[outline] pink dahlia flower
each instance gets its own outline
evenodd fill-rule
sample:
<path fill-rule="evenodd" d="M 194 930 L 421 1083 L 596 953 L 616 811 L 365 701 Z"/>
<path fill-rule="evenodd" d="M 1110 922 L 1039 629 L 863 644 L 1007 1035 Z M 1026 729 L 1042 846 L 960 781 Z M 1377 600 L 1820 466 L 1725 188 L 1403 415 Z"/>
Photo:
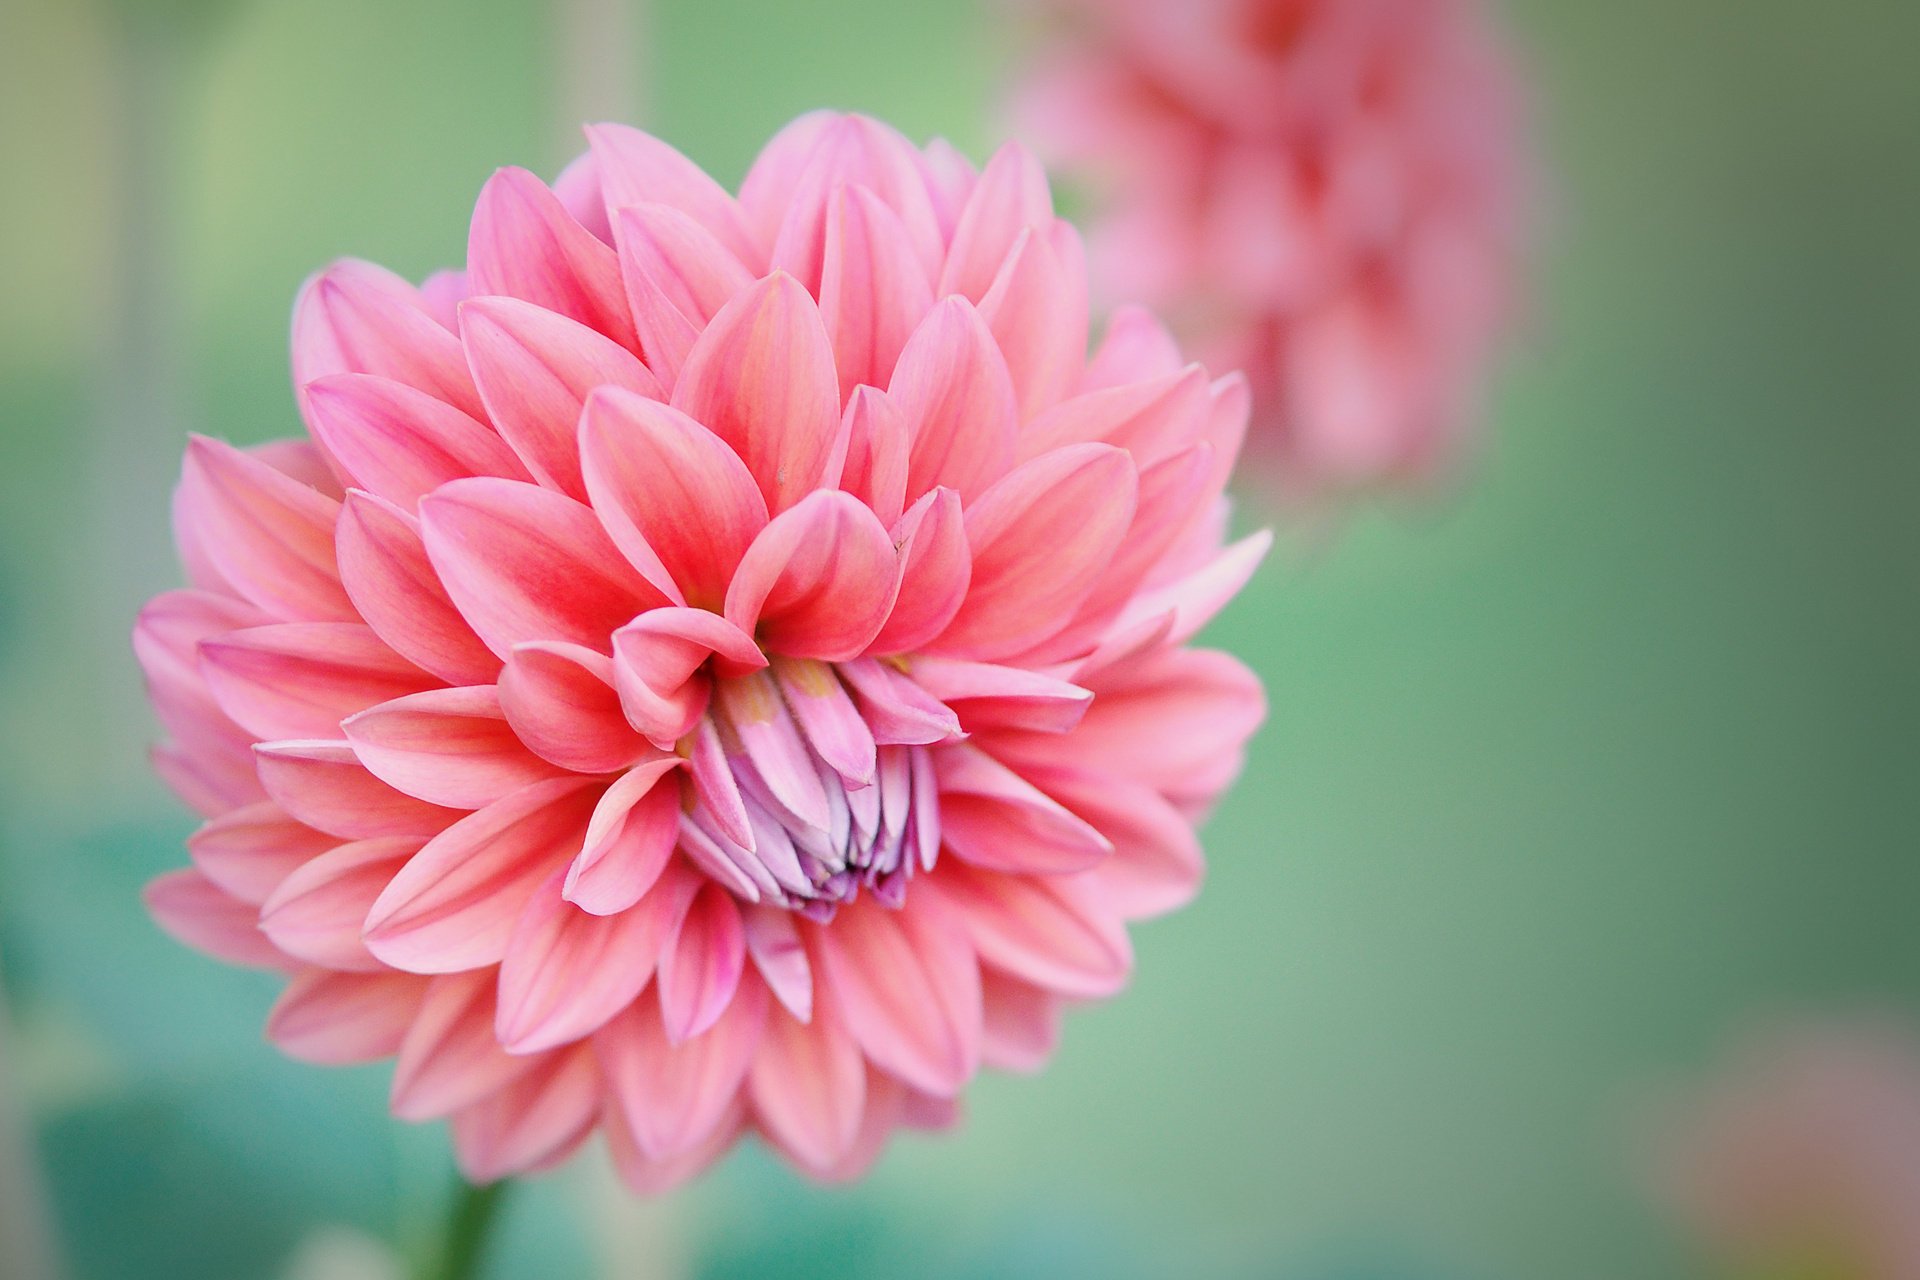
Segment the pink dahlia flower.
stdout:
<path fill-rule="evenodd" d="M 1713 1081 L 1704 1096 L 1672 1117 L 1663 1141 L 1663 1178 L 1669 1198 L 1712 1249 L 1746 1274 L 1826 1280 L 1915 1280 L 1920 1277 L 1920 1046 L 1910 1034 L 1889 1026 L 1843 1025 L 1793 1027 L 1751 1047 Z"/>
<path fill-rule="evenodd" d="M 1095 280 L 1107 292 L 1156 307 L 1218 367 L 1246 369 L 1256 398 L 1252 451 L 1289 497 L 1422 480 L 1457 458 L 1476 418 L 1477 392 L 1506 316 L 1519 236 L 1519 158 L 1509 70 L 1477 0 L 1038 0 L 1066 25 L 1055 55 L 1035 68 L 1023 97 L 1025 122 L 1048 155 L 1093 180 L 1105 212 L 1090 238 Z"/>
<path fill-rule="evenodd" d="M 1248 415 L 1241 378 L 1210 379 L 1142 312 L 1116 318 L 1091 359 L 1080 247 L 1031 157 L 1010 146 L 978 172 L 941 143 L 921 151 L 872 119 L 815 114 L 770 143 L 735 198 L 658 139 L 617 125 L 590 128 L 591 150 L 550 188 L 520 169 L 495 174 L 473 212 L 466 268 L 415 287 L 372 265 L 344 261 L 309 282 L 295 310 L 292 363 L 310 439 L 245 451 L 201 438 L 187 451 L 176 534 L 193 586 L 152 601 L 134 637 L 168 741 L 157 767 L 208 822 L 189 842 L 194 865 L 156 881 L 148 902 L 170 932 L 220 958 L 288 973 L 268 1034 L 290 1055 L 333 1064 L 398 1055 L 391 1106 L 407 1120 L 448 1116 L 463 1169 L 476 1181 L 550 1166 L 599 1128 L 636 1189 L 675 1184 L 752 1130 L 819 1178 L 856 1175 L 896 1126 L 945 1127 L 979 1066 L 1031 1070 L 1049 1056 L 1063 1006 L 1116 993 L 1129 976 L 1128 922 L 1184 903 L 1202 874 L 1194 826 L 1235 774 L 1264 708 L 1260 684 L 1238 661 L 1187 643 L 1254 569 L 1265 538 L 1223 545 L 1223 487 Z"/>

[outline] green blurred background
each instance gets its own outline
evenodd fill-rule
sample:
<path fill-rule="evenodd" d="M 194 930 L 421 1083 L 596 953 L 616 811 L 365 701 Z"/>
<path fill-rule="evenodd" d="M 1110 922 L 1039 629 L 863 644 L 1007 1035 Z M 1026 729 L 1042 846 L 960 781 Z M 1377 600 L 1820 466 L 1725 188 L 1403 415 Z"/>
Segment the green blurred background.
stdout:
<path fill-rule="evenodd" d="M 1057 1063 L 1039 1078 L 982 1080 L 958 1137 L 904 1141 L 858 1189 L 816 1191 L 752 1150 L 669 1203 L 625 1204 L 589 1162 L 515 1200 L 494 1278 L 618 1275 L 1277 1276 L 1307 1280 L 1651 1280 L 1704 1274 L 1636 1180 L 1634 1116 L 1664 1081 L 1696 1070 L 1733 1029 L 1785 1009 L 1915 1004 L 1920 995 L 1916 638 L 1920 552 L 1920 11 L 1907 0 L 1513 0 L 1550 188 L 1531 331 L 1510 364 L 1487 457 L 1455 498 L 1367 510 L 1320 540 L 1294 539 L 1214 632 L 1268 678 L 1274 716 L 1210 835 L 1212 880 L 1193 909 L 1141 930 L 1132 992 L 1072 1018 Z M 821 103 L 863 109 L 985 153 L 1012 40 L 985 8 L 840 0 L 786 6 L 743 0 L 206 0 L 4 0 L 0 8 L 0 948 L 9 1015 L 0 1058 L 42 1196 L 77 1280 L 245 1280 L 282 1273 L 294 1244 L 320 1223 L 405 1242 L 430 1229 L 448 1179 L 442 1136 L 385 1121 L 383 1071 L 329 1072 L 285 1062 L 259 1041 L 271 987 L 164 941 L 134 899 L 146 876 L 179 862 L 189 820 L 144 772 L 148 721 L 124 638 L 140 598 L 173 582 L 163 508 L 186 429 L 252 442 L 296 429 L 285 368 L 286 314 L 299 279 L 336 254 L 364 255 L 416 276 L 461 256 L 469 200 L 497 164 L 558 168 L 570 114 L 630 112 L 731 181 L 781 121 Z M 32 1248 L 18 1228 L 0 1244 L 0 1277 Z"/>

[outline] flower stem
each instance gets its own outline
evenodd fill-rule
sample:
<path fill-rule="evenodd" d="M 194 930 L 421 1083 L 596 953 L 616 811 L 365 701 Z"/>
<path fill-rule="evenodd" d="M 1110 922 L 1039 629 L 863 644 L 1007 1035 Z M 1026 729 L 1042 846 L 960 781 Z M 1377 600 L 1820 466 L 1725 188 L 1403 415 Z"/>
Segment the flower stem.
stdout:
<path fill-rule="evenodd" d="M 476 1187 L 461 1179 L 447 1217 L 445 1231 L 436 1255 L 430 1260 L 421 1280 L 474 1280 L 480 1273 L 480 1264 L 502 1203 L 512 1184 L 509 1178 Z"/>

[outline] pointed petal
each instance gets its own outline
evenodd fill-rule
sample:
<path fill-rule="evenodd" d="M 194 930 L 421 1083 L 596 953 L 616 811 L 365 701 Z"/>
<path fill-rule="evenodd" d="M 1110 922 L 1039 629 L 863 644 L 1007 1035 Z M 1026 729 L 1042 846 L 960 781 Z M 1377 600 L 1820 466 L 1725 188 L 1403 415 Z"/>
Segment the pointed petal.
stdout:
<path fill-rule="evenodd" d="M 734 198 L 699 166 L 668 144 L 640 130 L 618 124 L 588 125 L 586 132 L 594 157 L 598 161 L 608 217 L 615 218 L 624 207 L 657 202 L 686 214 L 738 256 L 743 264 L 758 267 L 760 251 Z"/>
<path fill-rule="evenodd" d="M 614 687 L 613 660 L 595 650 L 562 642 L 529 642 L 515 646 L 498 683 L 501 708 L 516 736 L 538 755 L 560 767 L 582 773 L 615 772 L 654 752 L 654 748 L 627 723 Z"/>
<path fill-rule="evenodd" d="M 1100 831 L 1046 795 L 1019 774 L 975 747 L 963 744 L 938 753 L 941 829 L 946 848 L 974 866 L 1033 875 L 1069 874 L 1096 866 L 1112 853 L 1112 845 Z"/>
<path fill-rule="evenodd" d="M 418 1005 L 426 980 L 405 973 L 336 973 L 315 969 L 298 974 L 279 997 L 267 1019 L 266 1037 L 291 1057 L 313 1064 L 340 1065 L 372 1061 L 395 1054 Z"/>
<path fill-rule="evenodd" d="M 839 427 L 840 401 L 832 347 L 814 301 L 793 277 L 776 272 L 735 298 L 719 311 L 691 349 L 673 392 L 673 405 L 718 434 L 747 464 L 773 512 L 785 511 L 820 481 Z"/>
<path fill-rule="evenodd" d="M 717 608 L 747 547 L 767 522 L 766 504 L 751 474 L 727 444 L 682 412 L 653 400 L 611 390 L 591 397 L 580 427 L 580 452 L 593 505 L 607 531 L 637 569 L 671 598 L 703 608 Z"/>
<path fill-rule="evenodd" d="M 743 631 L 756 635 L 767 650 L 788 656 L 840 661 L 855 657 L 866 649 L 885 621 L 894 596 L 897 563 L 892 540 L 871 510 L 850 495 L 834 489 L 814 492 L 769 523 L 746 553 L 727 593 L 726 616 Z"/>
<path fill-rule="evenodd" d="M 416 1122 L 440 1118 L 488 1097 L 538 1065 L 541 1059 L 509 1055 L 500 1047 L 494 1031 L 497 970 L 487 969 L 428 978 L 418 1012 L 399 1047 L 390 1096 L 391 1109 L 396 1118 Z"/>
<path fill-rule="evenodd" d="M 979 971 L 975 955 L 958 921 L 926 895 L 919 896 L 907 911 L 890 911 L 863 899 L 842 907 L 831 924 L 816 930 L 825 981 L 832 986 L 852 1033 L 873 1063 L 913 1086 L 941 1096 L 955 1095 L 977 1070 L 981 1021 Z"/>
<path fill-rule="evenodd" d="M 759 1044 L 768 1003 L 764 986 L 748 980 L 708 1032 L 683 1041 L 670 1039 L 655 1001 L 641 1000 L 632 1004 L 596 1036 L 594 1044 L 620 1117 L 637 1145 L 651 1159 L 666 1159 L 697 1147 L 726 1121 Z"/>
<path fill-rule="evenodd" d="M 239 594 L 272 615 L 290 620 L 353 620 L 357 617 L 340 581 L 333 550 L 333 535 L 340 504 L 230 445 L 196 435 L 188 446 L 177 507 L 211 566 Z"/>
<path fill-rule="evenodd" d="M 572 1152 L 590 1133 L 601 1112 L 603 1088 L 597 1063 L 585 1045 L 543 1056 L 536 1065 L 490 1096 L 459 1111 L 452 1119 L 451 1130 L 458 1166 L 470 1182 L 481 1184 L 550 1167 Z"/>
<path fill-rule="evenodd" d="M 278 623 L 230 633 L 200 642 L 201 668 L 211 692 L 224 711 L 258 740 L 338 736 L 342 720 L 375 704 L 433 687 L 438 681 L 395 654 L 371 630 L 357 623 Z"/>
<path fill-rule="evenodd" d="M 1035 156 L 1018 143 L 1007 143 L 998 150 L 982 171 L 958 217 L 940 280 L 940 295 L 959 294 L 977 303 L 987 294 L 1023 231 L 1031 227 L 1044 229 L 1053 222 L 1053 207 L 1046 175 Z"/>
<path fill-rule="evenodd" d="M 932 305 L 934 296 L 907 230 L 896 215 L 871 191 L 863 187 L 843 188 L 831 199 L 826 224 L 819 309 L 833 346 L 842 397 L 849 397 L 859 385 L 886 386 L 909 335 Z"/>
<path fill-rule="evenodd" d="M 515 924 L 501 964 L 496 1033 L 503 1047 L 510 1053 L 532 1053 L 570 1043 L 592 1034 L 641 994 L 704 881 L 682 869 L 668 875 L 634 907 L 617 915 L 599 916 L 581 910 L 561 897 L 562 875 L 557 872 L 536 891 Z"/>
<path fill-rule="evenodd" d="M 717 692 L 721 712 L 737 740 L 738 753 L 751 767 L 777 806 L 798 821 L 817 830 L 826 830 L 830 821 L 829 802 L 802 736 L 771 675 L 763 672 L 720 683 Z M 735 741 L 728 740 L 728 753 L 735 754 Z"/>
<path fill-rule="evenodd" d="M 865 786 L 874 776 L 876 746 L 872 733 L 830 665 L 812 659 L 783 659 L 772 666 L 785 702 L 815 752 L 851 786 Z"/>
<path fill-rule="evenodd" d="M 1035 776 L 1035 783 L 1101 831 L 1114 844 L 1114 854 L 1094 873 L 1104 898 L 1123 918 L 1132 919 L 1162 914 L 1187 904 L 1198 890 L 1205 870 L 1202 847 L 1190 820 L 1149 786 L 1105 772 L 1049 769 Z"/>
<path fill-rule="evenodd" d="M 1015 389 L 1005 361 L 981 315 L 964 299 L 948 296 L 926 314 L 901 353 L 887 391 L 907 422 L 911 440 L 906 495 L 910 501 L 939 484 L 955 488 L 969 505 L 1012 464 L 1017 418 Z"/>
<path fill-rule="evenodd" d="M 859 387 L 852 394 L 844 414 L 842 432 L 849 444 L 839 486 L 864 501 L 884 524 L 891 526 L 898 520 L 905 505 L 909 449 L 908 425 L 899 408 L 887 394 L 872 387 Z"/>
<path fill-rule="evenodd" d="M 898 216 L 912 245 L 921 275 L 930 282 L 939 270 L 943 240 L 918 150 L 894 129 L 866 116 L 846 115 L 825 122 L 790 191 L 770 257 L 773 268 L 791 272 L 811 290 L 819 286 L 822 275 L 826 223 L 832 200 L 839 191 L 854 186 L 866 188 Z"/>
<path fill-rule="evenodd" d="M 282 951 L 309 963 L 336 970 L 373 971 L 383 968 L 362 941 L 362 928 L 370 908 L 396 873 L 423 846 L 421 839 L 404 837 L 367 840 L 343 844 L 313 859 L 290 875 L 260 909 L 260 928 Z"/>
<path fill-rule="evenodd" d="M 712 681 L 704 669 L 710 659 L 719 658 L 733 669 L 750 670 L 766 663 L 750 635 L 719 615 L 695 608 L 663 608 L 645 612 L 614 634 L 614 677 L 629 724 L 659 744 L 672 744 L 691 730 L 706 709 Z"/>
<path fill-rule="evenodd" d="M 930 744 L 964 736 L 955 713 L 922 691 L 913 681 L 898 675 L 883 663 L 870 659 L 840 664 L 838 671 L 851 687 L 862 715 L 871 728 L 878 744 Z"/>
<path fill-rule="evenodd" d="M 1076 877 L 1043 875 L 1006 875 L 966 868 L 939 877 L 938 890 L 960 917 L 982 961 L 1025 981 L 1073 998 L 1101 998 L 1114 994 L 1126 984 L 1133 956 L 1124 925 L 1095 889 Z"/>
<path fill-rule="evenodd" d="M 678 1046 L 713 1027 L 734 997 L 745 965 L 745 944 L 739 912 L 732 897 L 716 884 L 707 883 L 694 899 L 673 936 L 660 954 L 658 980 L 660 1010 L 667 1039 Z"/>
<path fill-rule="evenodd" d="M 814 1000 L 811 966 L 792 913 L 784 909 L 767 906 L 749 906 L 742 909 L 743 934 L 747 951 L 765 984 L 792 1017 L 803 1024 L 811 1020 Z"/>
<path fill-rule="evenodd" d="M 514 734 L 505 717 L 497 688 L 492 685 L 432 690 L 382 703 L 348 718 L 340 728 L 370 772 L 397 789 L 433 804 L 475 810 L 531 783 L 554 776 L 561 771 L 526 748 Z"/>
<path fill-rule="evenodd" d="M 455 607 L 426 556 L 417 518 L 380 498 L 357 490 L 347 495 L 335 533 L 340 576 L 350 599 L 368 625 L 398 654 L 454 685 L 486 684 L 498 675 L 501 661 L 484 646 Z"/>
<path fill-rule="evenodd" d="M 1062 1004 L 1058 997 L 988 966 L 983 966 L 983 1062 L 996 1070 L 1029 1073 L 1039 1070 L 1050 1057 L 1058 1043 Z"/>
<path fill-rule="evenodd" d="M 482 410 L 457 339 L 436 319 L 421 292 L 400 277 L 370 262 L 341 260 L 307 280 L 295 305 L 292 329 L 292 369 L 294 386 L 301 388 L 319 378 L 335 373 L 366 373 L 392 379 L 431 395 L 470 415 L 478 416 Z"/>
<path fill-rule="evenodd" d="M 1059 449 L 1016 468 L 967 509 L 965 521 L 973 559 L 970 592 L 953 622 L 936 643 L 942 653 L 988 660 L 1017 653 L 1059 631 L 1089 592 L 1132 521 L 1138 477 L 1126 452 L 1107 445 L 1087 444 Z"/>
<path fill-rule="evenodd" d="M 423 540 L 431 562 L 463 616 L 492 651 L 505 660 L 519 642 L 561 640 L 607 652 L 612 632 L 644 608 L 664 600 L 630 568 L 607 537 L 591 509 L 560 494 L 528 484 L 485 478 L 452 482 L 421 502 Z"/>
<path fill-rule="evenodd" d="M 891 534 L 898 549 L 898 587 L 889 618 L 869 648 L 879 654 L 912 652 L 944 632 L 965 600 L 971 578 L 971 557 L 959 495 L 954 489 L 940 487 L 928 492 L 902 518 Z"/>
<path fill-rule="evenodd" d="M 506 168 L 497 171 L 482 190 L 475 207 L 468 243 L 468 270 L 474 295 L 510 295 L 571 318 L 631 348 L 636 342 L 614 251 L 577 223 L 538 178 L 522 169 Z"/>
<path fill-rule="evenodd" d="M 493 430 L 444 402 L 404 384 L 366 374 L 334 374 L 309 383 L 304 389 L 314 438 L 330 453 L 353 484 L 411 511 L 421 496 L 451 480 L 483 474 L 523 480 L 528 475 L 515 454 Z"/>
<path fill-rule="evenodd" d="M 436 836 L 395 876 L 366 918 L 365 939 L 375 956 L 393 967 L 421 973 L 452 972 L 496 963 L 503 957 L 516 920 L 539 885 L 577 852 L 598 791 L 584 779 L 569 777 L 534 784 L 458 821 Z"/>
<path fill-rule="evenodd" d="M 742 265 L 738 256 L 686 213 L 662 204 L 648 203 L 615 210 L 613 224 L 621 261 L 623 283 L 642 350 L 650 367 L 668 388 L 677 383 L 695 340 L 725 303 L 749 289 L 755 277 Z"/>
<path fill-rule="evenodd" d="M 610 787 L 594 810 L 580 854 L 570 863 L 563 887 L 564 899 L 595 915 L 611 915 L 629 909 L 651 890 L 664 870 L 678 840 L 681 814 L 681 780 L 664 776 L 681 766 L 679 757 L 669 756 L 632 768 Z"/>
<path fill-rule="evenodd" d="M 224 892 L 250 905 L 264 903 L 292 871 L 338 844 L 338 839 L 297 822 L 269 800 L 238 807 L 205 824 L 186 841 L 195 867 Z"/>
<path fill-rule="evenodd" d="M 1102 340 L 1082 375 L 1077 390 L 1083 393 L 1175 373 L 1186 363 L 1176 340 L 1152 312 L 1134 304 L 1116 309 Z"/>
<path fill-rule="evenodd" d="M 464 814 L 459 810 L 433 805 L 397 791 L 368 772 L 347 740 L 310 739 L 260 743 L 254 749 L 260 780 L 269 796 L 297 821 L 346 840 L 388 836 L 432 836 Z"/>
<path fill-rule="evenodd" d="M 258 929 L 256 908 L 223 892 L 197 869 L 188 868 L 165 873 L 149 882 L 142 893 L 144 904 L 163 930 L 181 943 L 227 963 L 252 968 L 284 969 L 289 962 Z"/>
<path fill-rule="evenodd" d="M 505 296 L 468 299 L 460 308 L 460 336 L 487 414 L 500 435 L 537 480 L 578 500 L 586 499 L 577 449 L 577 426 L 584 402 L 597 387 L 612 386 L 660 399 L 664 394 L 659 382 L 632 352 L 589 327 L 531 303 Z"/>
<path fill-rule="evenodd" d="M 978 307 L 1006 360 L 1016 392 L 1022 421 L 1028 420 L 1059 401 L 1082 370 L 1087 350 L 1089 320 L 1084 253 L 1076 232 L 1069 224 L 1055 223 L 1050 233 L 1031 231 L 1024 234 Z"/>
<path fill-rule="evenodd" d="M 1031 421 L 1020 434 L 1019 457 L 1023 461 L 1070 444 L 1099 441 L 1127 449 L 1142 466 L 1195 443 L 1204 427 L 1208 416 L 1209 386 L 1205 371 L 1199 365 L 1189 365 L 1173 373 L 1090 391 L 1063 401 Z"/>
<path fill-rule="evenodd" d="M 858 1133 L 866 1095 L 866 1068 L 860 1049 L 830 1002 L 820 1002 L 808 1024 L 796 1021 L 781 1007 L 768 1011 L 760 1046 L 748 1072 L 748 1090 L 759 1124 L 768 1137 L 807 1168 L 829 1167 L 850 1149 Z"/>
<path fill-rule="evenodd" d="M 927 655 L 913 660 L 912 679 L 930 695 L 952 708 L 970 733 L 999 725 L 1055 733 L 1067 733 L 1079 723 L 1093 699 L 1091 690 L 1026 668 L 964 661 Z"/>

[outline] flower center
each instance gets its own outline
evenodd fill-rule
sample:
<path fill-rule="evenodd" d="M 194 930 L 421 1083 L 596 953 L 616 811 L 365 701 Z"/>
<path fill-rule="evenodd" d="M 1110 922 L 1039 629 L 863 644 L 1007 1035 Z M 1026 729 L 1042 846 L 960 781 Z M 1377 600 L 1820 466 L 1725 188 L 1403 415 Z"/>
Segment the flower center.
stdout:
<path fill-rule="evenodd" d="M 691 765 L 683 791 L 680 847 L 704 872 L 743 898 L 774 903 L 823 922 L 865 888 L 886 906 L 901 906 L 914 871 L 932 869 L 940 846 L 939 799 L 932 746 L 961 736 L 953 713 L 895 668 L 870 660 L 841 664 L 777 657 L 766 670 L 715 680 L 708 712 L 677 746 Z"/>

